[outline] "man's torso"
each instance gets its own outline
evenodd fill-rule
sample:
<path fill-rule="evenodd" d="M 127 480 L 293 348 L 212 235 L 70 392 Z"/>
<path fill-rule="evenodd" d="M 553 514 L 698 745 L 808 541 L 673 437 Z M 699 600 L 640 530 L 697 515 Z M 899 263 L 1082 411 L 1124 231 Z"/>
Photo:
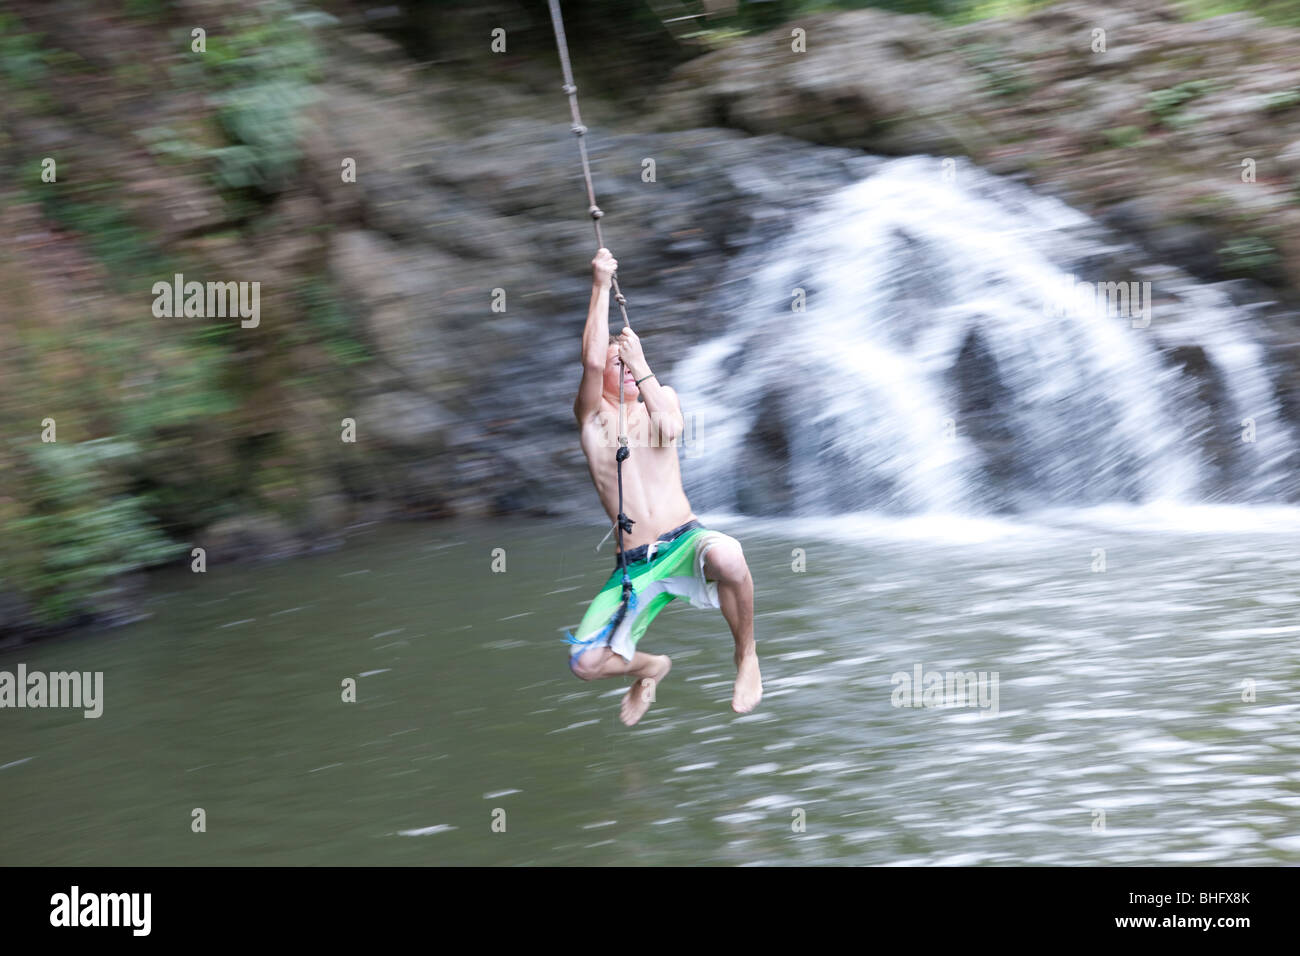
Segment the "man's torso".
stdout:
<path fill-rule="evenodd" d="M 627 431 L 629 439 L 629 456 L 623 463 L 623 512 L 635 522 L 631 533 L 623 533 L 623 545 L 627 549 L 654 541 L 662 534 L 695 518 L 683 489 L 676 443 L 661 442 L 643 403 L 627 405 Z M 618 514 L 618 480 L 617 461 L 618 407 L 602 397 L 600 412 L 581 428 L 580 441 L 602 504 L 612 523 Z"/>

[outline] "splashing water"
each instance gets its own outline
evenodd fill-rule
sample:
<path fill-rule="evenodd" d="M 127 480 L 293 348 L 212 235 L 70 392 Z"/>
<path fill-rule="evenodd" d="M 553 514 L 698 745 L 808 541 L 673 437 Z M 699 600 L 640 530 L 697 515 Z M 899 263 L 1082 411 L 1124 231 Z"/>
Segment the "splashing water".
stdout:
<path fill-rule="evenodd" d="M 1285 482 L 1292 441 L 1279 415 L 1262 348 L 1249 336 L 1242 313 L 1222 293 L 1168 268 L 1145 267 L 1099 231 L 1088 218 L 1059 202 L 965 165 L 947 182 L 936 159 L 915 157 L 884 162 L 873 175 L 843 190 L 758 262 L 728 311 L 734 318 L 724 336 L 701 347 L 680 365 L 674 378 L 695 421 L 686 470 L 688 485 L 703 507 L 769 514 L 828 514 L 871 509 L 906 513 L 1012 511 L 1069 505 L 1275 499 Z M 1081 297 L 1077 283 L 1122 283 L 1129 300 Z M 1270 440 L 1244 447 L 1237 436 L 1245 416 Z M 1169 358 L 1181 350 L 1202 357 L 1202 380 Z M 1207 404 L 1205 382 L 1219 389 Z M 802 291 L 806 309 L 791 308 Z"/>

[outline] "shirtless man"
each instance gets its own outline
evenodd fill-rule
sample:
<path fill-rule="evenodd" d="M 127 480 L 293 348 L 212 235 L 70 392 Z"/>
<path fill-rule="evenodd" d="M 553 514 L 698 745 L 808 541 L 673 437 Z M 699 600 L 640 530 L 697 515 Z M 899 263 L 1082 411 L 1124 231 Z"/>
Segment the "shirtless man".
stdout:
<path fill-rule="evenodd" d="M 682 485 L 676 442 L 685 425 L 676 391 L 659 383 L 647 364 L 637 335 L 628 327 L 615 339 L 608 332 L 609 293 L 618 262 L 602 247 L 593 261 L 593 289 L 582 344 L 583 374 L 574 409 L 583 450 L 602 505 L 613 523 L 618 519 L 617 447 L 620 375 L 623 379 L 629 454 L 623 465 L 624 514 L 635 523 L 622 537 L 634 594 L 623 611 L 623 573 L 616 560 L 615 570 L 585 614 L 571 645 L 570 668 L 579 679 L 590 680 L 629 674 L 636 679 L 621 703 L 620 718 L 628 727 L 639 721 L 654 700 L 656 686 L 670 672 L 670 657 L 638 651 L 635 646 L 658 611 L 674 598 L 685 598 L 694 606 L 720 609 L 732 632 L 737 673 L 731 707 L 738 713 L 749 713 L 761 700 L 762 686 L 753 633 L 753 582 L 739 542 L 724 534 L 703 528 L 692 511 Z"/>

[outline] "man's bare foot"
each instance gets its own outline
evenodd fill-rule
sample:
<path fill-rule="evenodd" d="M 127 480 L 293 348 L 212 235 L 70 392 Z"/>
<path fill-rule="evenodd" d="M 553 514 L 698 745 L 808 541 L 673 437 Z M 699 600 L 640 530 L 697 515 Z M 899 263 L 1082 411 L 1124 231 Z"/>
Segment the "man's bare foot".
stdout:
<path fill-rule="evenodd" d="M 760 702 L 762 695 L 761 676 L 757 656 L 751 653 L 737 661 L 737 678 L 735 682 L 732 705 L 734 711 L 743 714 L 752 711 Z"/>
<path fill-rule="evenodd" d="M 624 697 L 620 709 L 620 719 L 627 726 L 633 726 L 642 718 L 655 698 L 655 692 L 658 682 L 666 677 L 671 668 L 671 659 L 665 655 L 658 655 L 655 659 L 655 666 L 653 672 L 645 674 L 637 679 Z"/>

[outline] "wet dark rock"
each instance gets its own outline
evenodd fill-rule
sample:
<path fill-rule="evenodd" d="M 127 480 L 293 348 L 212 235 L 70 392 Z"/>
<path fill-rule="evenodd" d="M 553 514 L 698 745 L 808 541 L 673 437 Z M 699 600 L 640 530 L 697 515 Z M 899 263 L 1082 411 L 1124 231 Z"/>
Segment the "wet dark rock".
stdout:
<path fill-rule="evenodd" d="M 205 550 L 208 568 L 222 563 L 277 559 L 291 556 L 302 552 L 302 544 L 286 522 L 274 514 L 250 514 L 223 519 L 206 528 L 197 538 L 197 545 Z"/>
<path fill-rule="evenodd" d="M 797 426 L 793 402 L 783 390 L 775 389 L 764 394 L 758 401 L 757 416 L 743 446 L 736 473 L 738 506 L 746 513 L 761 515 L 779 515 L 793 513 L 796 509 L 793 483 L 791 479 L 792 455 L 790 429 Z"/>
<path fill-rule="evenodd" d="M 1194 404 L 1185 423 L 1189 434 L 1199 447 L 1206 470 L 1203 492 L 1210 499 L 1220 498 L 1231 491 L 1233 475 L 1237 472 L 1243 451 L 1240 419 L 1228 397 L 1227 386 L 1222 373 L 1210 360 L 1204 348 L 1198 345 L 1181 345 L 1162 352 L 1162 358 L 1171 366 L 1178 369 L 1183 379 L 1193 385 L 1188 396 Z"/>
<path fill-rule="evenodd" d="M 961 434 L 975 443 L 984 457 L 983 472 L 990 502 L 1009 499 L 1006 489 L 1013 484 L 1017 476 L 1015 432 L 1009 421 L 1011 395 L 999 376 L 996 359 L 986 345 L 978 329 L 973 327 L 967 332 L 955 363 L 949 371 L 949 377 L 957 397 L 958 418 L 955 425 Z"/>

